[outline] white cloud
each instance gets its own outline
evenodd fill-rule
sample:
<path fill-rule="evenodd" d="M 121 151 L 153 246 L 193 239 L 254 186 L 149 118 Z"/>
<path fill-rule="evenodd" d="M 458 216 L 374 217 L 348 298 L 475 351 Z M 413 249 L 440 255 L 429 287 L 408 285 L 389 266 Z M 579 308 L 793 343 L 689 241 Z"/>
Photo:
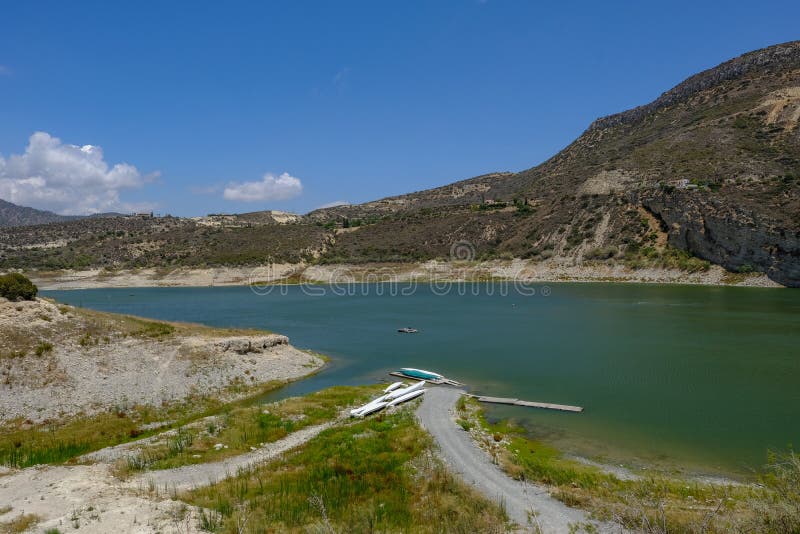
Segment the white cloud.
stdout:
<path fill-rule="evenodd" d="M 0 64 L 0 76 L 11 76 L 12 72 L 7 66 Z"/>
<path fill-rule="evenodd" d="M 88 145 L 81 146 L 66 144 L 44 132 L 36 132 L 30 138 L 24 154 L 11 156 L 5 161 L 0 155 L 0 197 L 16 204 L 50 210 L 64 214 L 87 214 L 119 210 L 127 211 L 132 206 L 120 201 L 119 194 L 121 190 L 140 187 L 149 179 L 156 177 L 156 173 L 144 177 L 132 164 L 120 163 L 111 167 L 104 161 L 102 149 L 98 146 Z"/>
<path fill-rule="evenodd" d="M 319 209 L 323 209 L 341 206 L 349 206 L 350 204 L 349 202 L 342 200 L 336 200 L 338 201 L 333 201 L 322 205 L 315 208 L 315 210 Z"/>
<path fill-rule="evenodd" d="M 278 177 L 268 173 L 259 181 L 238 183 L 234 182 L 230 183 L 224 190 L 223 195 L 225 199 L 239 201 L 249 202 L 271 200 L 286 200 L 299 196 L 302 192 L 302 184 L 299 179 L 284 172 Z"/>

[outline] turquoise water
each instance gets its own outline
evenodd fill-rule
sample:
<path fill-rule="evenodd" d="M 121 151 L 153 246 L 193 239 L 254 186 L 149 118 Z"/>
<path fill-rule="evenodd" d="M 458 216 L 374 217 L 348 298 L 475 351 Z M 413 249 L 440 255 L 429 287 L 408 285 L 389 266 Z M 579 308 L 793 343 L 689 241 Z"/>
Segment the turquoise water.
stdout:
<path fill-rule="evenodd" d="M 377 284 L 350 287 L 357 294 L 337 295 L 324 285 L 312 289 L 321 295 L 308 295 L 298 286 L 277 288 L 262 296 L 245 287 L 108 289 L 43 292 L 47 296 L 76 305 L 167 320 L 191 321 L 217 326 L 265 328 L 288 335 L 294 345 L 332 355 L 334 361 L 320 374 L 287 387 L 280 395 L 300 394 L 336 384 L 357 384 L 388 379 L 387 372 L 402 366 L 429 368 L 468 384 L 475 393 L 585 406 L 583 414 L 558 413 L 519 407 L 496 407 L 489 410 L 490 417 L 510 417 L 525 425 L 533 434 L 570 451 L 610 461 L 659 462 L 707 471 L 744 472 L 765 464 L 767 449 L 784 450 L 791 444 L 800 445 L 800 292 L 791 290 L 609 284 L 552 284 L 550 296 L 524 296 L 513 291 L 505 296 L 487 294 L 487 285 L 460 286 L 466 294 L 421 285 L 409 296 L 391 296 Z M 397 327 L 418 327 L 419 335 L 397 334 Z"/>

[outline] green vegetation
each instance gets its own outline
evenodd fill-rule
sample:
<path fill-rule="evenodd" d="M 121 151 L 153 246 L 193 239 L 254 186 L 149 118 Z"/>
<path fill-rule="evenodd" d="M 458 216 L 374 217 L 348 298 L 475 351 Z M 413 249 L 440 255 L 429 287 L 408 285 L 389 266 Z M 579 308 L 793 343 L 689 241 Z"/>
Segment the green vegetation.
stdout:
<path fill-rule="evenodd" d="M 459 411 L 460 417 L 473 419 L 496 444 L 495 454 L 499 464 L 512 477 L 550 485 L 552 495 L 566 504 L 586 509 L 598 518 L 620 524 L 633 530 L 656 533 L 722 533 L 734 531 L 759 533 L 800 532 L 800 458 L 792 452 L 771 458 L 766 474 L 761 477 L 762 489 L 751 486 L 724 486 L 651 473 L 626 481 L 597 467 L 566 458 L 558 450 L 527 437 L 524 430 L 507 422 L 488 423 L 476 401 L 468 401 Z"/>
<path fill-rule="evenodd" d="M 0 276 L 0 296 L 13 301 L 22 300 L 34 300 L 38 292 L 38 288 L 26 277 L 19 273 L 11 273 Z"/>
<path fill-rule="evenodd" d="M 50 342 L 41 341 L 35 346 L 34 353 L 38 356 L 43 356 L 44 354 L 52 352 L 53 346 Z"/>
<path fill-rule="evenodd" d="M 282 381 L 246 388 L 242 386 L 231 386 L 230 390 L 235 389 L 249 393 L 247 398 L 227 405 L 215 397 L 204 395 L 195 395 L 183 401 L 158 407 L 144 406 L 117 406 L 107 412 L 88 417 L 75 417 L 68 420 L 30 427 L 21 421 L 0 428 L 0 465 L 18 468 L 41 464 L 57 464 L 67 462 L 83 454 L 106 447 L 144 437 L 172 428 L 180 427 L 198 419 L 237 408 L 281 386 Z M 170 422 L 156 429 L 142 430 L 144 425 L 165 422 Z M 226 396 L 224 391 L 219 397 Z"/>
<path fill-rule="evenodd" d="M 506 517 L 501 507 L 485 500 L 447 471 L 430 452 L 430 438 L 417 424 L 412 411 L 405 409 L 390 415 L 382 414 L 354 424 L 334 427 L 325 431 L 282 459 L 238 474 L 222 482 L 186 494 L 181 498 L 211 511 L 201 516 L 201 526 L 207 530 L 220 533 L 258 533 L 267 531 L 292 532 L 437 532 L 488 533 L 505 531 Z"/>
<path fill-rule="evenodd" d="M 138 319 L 133 320 L 139 323 L 140 327 L 132 332 L 132 335 L 152 338 L 159 339 L 174 333 L 176 328 L 172 325 L 167 323 L 150 321 Z"/>
<path fill-rule="evenodd" d="M 617 247 L 598 247 L 590 249 L 584 256 L 586 260 L 606 260 L 614 257 L 618 251 Z"/>
<path fill-rule="evenodd" d="M 661 251 L 652 246 L 646 246 L 641 248 L 630 245 L 625 255 L 625 261 L 628 266 L 635 269 L 647 267 L 656 267 L 679 270 L 691 273 L 708 271 L 710 267 L 710 262 L 698 258 L 683 250 L 677 249 L 673 247 L 667 246 Z"/>
<path fill-rule="evenodd" d="M 119 463 L 116 467 L 117 474 L 123 478 L 132 472 L 148 469 L 165 469 L 185 465 L 219 460 L 226 457 L 248 452 L 254 447 L 276 441 L 300 429 L 336 419 L 345 408 L 365 402 L 379 390 L 378 386 L 346 387 L 342 386 L 330 388 L 301 397 L 296 397 L 269 404 L 241 405 L 223 408 L 216 417 L 202 425 L 196 424 L 183 427 L 165 443 L 151 444 L 139 449 L 138 454 Z"/>

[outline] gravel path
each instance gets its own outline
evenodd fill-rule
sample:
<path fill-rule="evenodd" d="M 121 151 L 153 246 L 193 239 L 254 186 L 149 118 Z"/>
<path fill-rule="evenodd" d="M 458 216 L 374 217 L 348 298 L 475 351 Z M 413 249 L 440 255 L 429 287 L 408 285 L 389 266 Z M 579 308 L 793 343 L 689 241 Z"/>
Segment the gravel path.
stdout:
<path fill-rule="evenodd" d="M 457 399 L 465 392 L 447 387 L 429 387 L 417 412 L 421 425 L 433 436 L 440 448 L 442 457 L 448 466 L 489 498 L 504 502 L 509 518 L 532 531 L 538 525 L 543 533 L 566 534 L 570 533 L 570 525 L 591 522 L 602 532 L 619 532 L 616 527 L 596 523 L 590 520 L 585 512 L 567 506 L 550 496 L 546 487 L 517 481 L 509 477 L 490 461 L 489 456 L 474 443 L 468 432 L 463 431 L 454 421 L 454 410 Z M 529 515 L 536 517 L 529 521 Z"/>
<path fill-rule="evenodd" d="M 171 491 L 189 490 L 198 487 L 212 484 L 216 482 L 235 475 L 239 470 L 248 468 L 256 464 L 270 460 L 306 442 L 333 425 L 335 421 L 305 428 L 290 434 L 281 440 L 267 444 L 253 452 L 240 455 L 217 462 L 192 465 L 170 469 L 150 471 L 129 481 L 127 485 L 139 488 L 155 485 L 156 488 Z"/>

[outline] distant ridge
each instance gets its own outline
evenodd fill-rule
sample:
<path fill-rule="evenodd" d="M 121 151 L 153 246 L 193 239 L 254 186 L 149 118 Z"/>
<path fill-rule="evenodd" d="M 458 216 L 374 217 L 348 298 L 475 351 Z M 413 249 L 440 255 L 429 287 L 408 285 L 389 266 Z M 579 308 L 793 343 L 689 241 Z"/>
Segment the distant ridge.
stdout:
<path fill-rule="evenodd" d="M 411 263 L 452 259 L 466 260 L 525 259 L 555 267 L 587 265 L 624 267 L 632 269 L 665 268 L 691 272 L 707 270 L 711 262 L 731 271 L 734 280 L 759 271 L 780 284 L 800 288 L 800 40 L 749 52 L 686 79 L 650 103 L 594 121 L 575 141 L 543 163 L 521 172 L 490 173 L 430 189 L 354 205 L 317 209 L 303 216 L 273 212 L 211 216 L 188 219 L 165 217 L 84 218 L 73 222 L 51 213 L 14 207 L 13 216 L 0 217 L 0 224 L 33 224 L 44 220 L 52 224 L 0 231 L 0 268 L 49 269 L 96 267 L 119 268 L 254 265 L 266 262 L 348 264 Z"/>
<path fill-rule="evenodd" d="M 800 41 L 792 41 L 747 53 L 689 77 L 678 85 L 662 94 L 659 98 L 648 104 L 598 119 L 590 125 L 589 130 L 606 128 L 620 124 L 629 124 L 642 119 L 649 114 L 661 108 L 665 108 L 687 99 L 693 95 L 716 86 L 725 81 L 736 79 L 748 74 L 759 72 L 766 73 L 771 70 L 784 71 L 800 68 Z"/>
<path fill-rule="evenodd" d="M 75 215 L 61 215 L 48 211 L 17 205 L 0 199 L 0 227 L 10 227 L 31 226 L 71 221 L 86 218 L 112 218 L 124 216 L 123 214 L 115 212 L 107 212 L 94 214 L 85 216 Z"/>
<path fill-rule="evenodd" d="M 17 205 L 0 199 L 0 227 L 26 226 L 68 221 L 79 217 L 74 216 L 69 216 L 59 215 L 49 211 L 41 210 Z"/>

